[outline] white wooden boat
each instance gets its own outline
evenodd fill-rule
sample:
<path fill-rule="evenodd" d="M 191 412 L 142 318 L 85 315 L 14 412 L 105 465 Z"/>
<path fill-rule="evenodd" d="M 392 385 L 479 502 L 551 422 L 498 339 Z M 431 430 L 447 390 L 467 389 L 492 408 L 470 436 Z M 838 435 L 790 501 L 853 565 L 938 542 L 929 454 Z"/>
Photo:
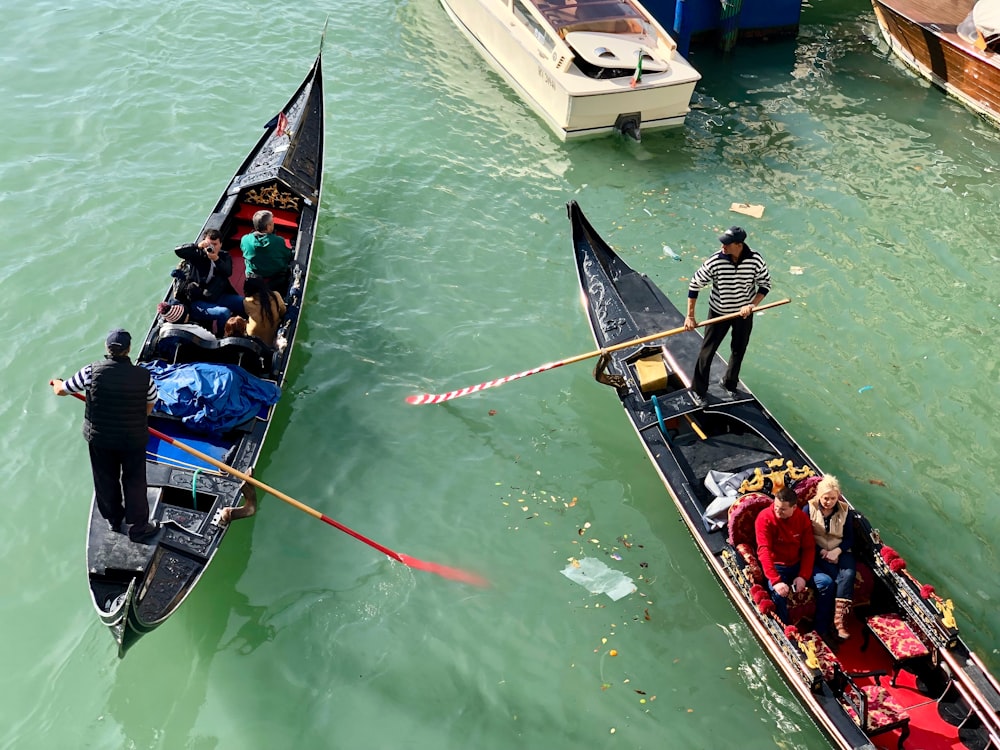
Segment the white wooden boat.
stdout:
<path fill-rule="evenodd" d="M 444 8 L 460 30 L 490 64 L 563 140 L 618 131 L 639 140 L 642 130 L 682 126 L 690 107 L 690 100 L 700 75 L 677 51 L 677 44 L 636 0 L 440 0 Z"/>

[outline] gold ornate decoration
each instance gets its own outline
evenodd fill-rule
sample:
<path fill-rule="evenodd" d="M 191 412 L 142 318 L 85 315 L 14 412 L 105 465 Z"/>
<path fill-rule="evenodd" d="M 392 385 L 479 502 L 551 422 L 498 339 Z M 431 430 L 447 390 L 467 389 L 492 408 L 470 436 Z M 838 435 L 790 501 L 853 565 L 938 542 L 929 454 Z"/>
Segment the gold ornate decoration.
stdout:
<path fill-rule="evenodd" d="M 275 184 L 258 190 L 252 190 L 247 192 L 244 202 L 262 206 L 268 206 L 282 209 L 299 210 L 299 197 L 287 191 L 281 192 Z"/>
<path fill-rule="evenodd" d="M 944 625 L 949 628 L 953 628 L 957 627 L 957 622 L 953 614 L 954 606 L 952 599 L 942 600 L 938 597 L 935 601 L 935 604 L 941 613 Z"/>
<path fill-rule="evenodd" d="M 806 657 L 805 663 L 807 667 L 814 670 L 819 669 L 821 665 L 817 655 L 815 644 L 811 641 L 807 642 L 800 639 L 798 642 L 800 649 L 805 653 Z"/>
<path fill-rule="evenodd" d="M 765 473 L 759 468 L 755 469 L 753 476 L 745 480 L 740 486 L 739 494 L 764 490 L 765 480 L 771 480 L 773 493 L 786 485 L 786 480 L 796 481 L 813 475 L 814 471 L 808 465 L 796 468 L 793 461 L 777 458 L 766 462 L 766 466 L 772 471 Z"/>

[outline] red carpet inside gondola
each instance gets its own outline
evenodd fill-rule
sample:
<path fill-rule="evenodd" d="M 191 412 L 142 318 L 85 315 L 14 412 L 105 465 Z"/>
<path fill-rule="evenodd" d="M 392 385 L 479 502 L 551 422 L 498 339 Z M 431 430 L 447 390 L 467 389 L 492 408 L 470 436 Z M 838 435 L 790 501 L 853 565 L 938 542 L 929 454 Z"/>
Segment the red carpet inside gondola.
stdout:
<path fill-rule="evenodd" d="M 895 701 L 905 708 L 910 717 L 910 734 L 904 745 L 904 750 L 980 750 L 988 744 L 984 733 L 973 730 L 960 732 L 958 725 L 966 714 L 957 701 L 957 692 L 946 684 L 926 685 L 920 682 L 914 674 L 904 669 L 899 672 L 896 687 L 891 686 L 892 658 L 876 638 L 870 636 L 867 649 L 862 652 L 864 624 L 860 619 L 850 615 L 846 621 L 852 637 L 837 648 L 836 653 L 844 670 L 850 674 L 878 670 L 887 674 L 880 678 L 880 684 L 889 691 Z M 895 750 L 901 731 L 897 729 L 874 737 L 872 741 L 875 746 Z M 875 678 L 856 678 L 858 685 L 874 684 Z"/>

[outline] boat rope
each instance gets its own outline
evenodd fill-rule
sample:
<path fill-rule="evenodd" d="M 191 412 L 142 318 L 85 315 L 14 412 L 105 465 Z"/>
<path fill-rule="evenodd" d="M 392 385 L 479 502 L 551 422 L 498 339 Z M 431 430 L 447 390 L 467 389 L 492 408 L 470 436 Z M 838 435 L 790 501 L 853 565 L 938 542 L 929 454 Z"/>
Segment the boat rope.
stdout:
<path fill-rule="evenodd" d="M 197 510 L 197 483 L 198 477 L 202 470 L 201 468 L 196 468 L 192 475 L 192 498 L 193 506 L 194 510 Z"/>
<path fill-rule="evenodd" d="M 660 429 L 665 438 L 667 437 L 667 432 L 658 400 L 655 394 L 651 396 L 651 402 L 652 402 Z"/>
<path fill-rule="evenodd" d="M 183 461 L 173 456 L 166 456 L 149 451 L 146 451 L 146 456 L 160 463 L 184 469 L 195 470 L 200 470 L 207 474 L 211 474 L 215 476 L 222 476 L 225 474 L 220 471 L 207 469 L 200 465 Z"/>

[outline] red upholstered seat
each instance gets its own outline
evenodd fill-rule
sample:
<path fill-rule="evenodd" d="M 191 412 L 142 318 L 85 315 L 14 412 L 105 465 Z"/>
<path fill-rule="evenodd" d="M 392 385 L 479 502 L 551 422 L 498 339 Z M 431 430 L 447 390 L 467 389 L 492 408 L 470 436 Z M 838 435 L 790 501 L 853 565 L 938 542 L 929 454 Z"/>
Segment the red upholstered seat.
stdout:
<path fill-rule="evenodd" d="M 735 546 L 745 563 L 745 567 L 744 571 L 753 583 L 764 585 L 765 579 L 762 569 L 756 557 L 754 548 L 744 542 Z"/>
<path fill-rule="evenodd" d="M 816 495 L 816 486 L 822 478 L 818 475 L 813 475 L 796 482 L 793 488 L 798 499 L 798 507 L 802 508 Z"/>
<path fill-rule="evenodd" d="M 839 661 L 834 653 L 819 634 L 814 631 L 808 631 L 799 635 L 799 639 L 802 644 L 811 645 L 814 649 L 818 660 L 820 664 L 820 670 L 825 680 L 833 680 Z"/>
<path fill-rule="evenodd" d="M 835 681 L 839 684 L 838 698 L 845 711 L 856 724 L 870 737 L 896 729 L 900 729 L 898 748 L 902 750 L 904 742 L 909 735 L 909 716 L 905 708 L 895 700 L 889 692 L 876 681 L 882 672 L 847 675 L 837 667 Z M 873 676 L 877 679 L 874 684 L 859 685 L 854 679 Z"/>
<path fill-rule="evenodd" d="M 762 509 L 774 502 L 773 498 L 766 494 L 754 492 L 743 496 L 730 508 L 728 521 L 729 541 L 735 546 L 746 543 L 755 555 L 757 546 L 755 528 L 756 517 Z"/>
<path fill-rule="evenodd" d="M 745 563 L 744 572 L 752 583 L 765 585 L 765 578 L 756 553 L 757 546 L 755 528 L 756 517 L 762 509 L 773 503 L 773 498 L 763 493 L 754 492 L 744 495 L 730 508 L 728 521 L 729 540 Z M 789 624 L 796 624 L 804 620 L 811 620 L 815 613 L 815 594 L 811 587 L 788 598 Z M 854 606 L 863 606 L 869 603 L 874 584 L 874 580 L 870 567 L 862 562 L 857 562 L 854 592 Z M 796 484 L 796 492 L 801 485 L 809 483 L 803 491 L 815 494 L 815 487 L 818 477 L 809 477 Z"/>
<path fill-rule="evenodd" d="M 279 227 L 283 226 L 293 228 L 298 227 L 297 215 L 295 212 L 271 207 L 264 207 L 244 203 L 240 205 L 239 209 L 235 215 L 236 219 L 250 222 L 254 214 L 260 210 L 269 210 L 273 214 L 275 226 Z"/>
<path fill-rule="evenodd" d="M 867 618 L 862 650 L 867 648 L 869 631 L 874 634 L 886 649 L 893 661 L 891 685 L 895 686 L 899 671 L 910 661 L 928 656 L 930 652 L 927 646 L 905 620 L 898 614 L 890 613 L 877 615 Z"/>

